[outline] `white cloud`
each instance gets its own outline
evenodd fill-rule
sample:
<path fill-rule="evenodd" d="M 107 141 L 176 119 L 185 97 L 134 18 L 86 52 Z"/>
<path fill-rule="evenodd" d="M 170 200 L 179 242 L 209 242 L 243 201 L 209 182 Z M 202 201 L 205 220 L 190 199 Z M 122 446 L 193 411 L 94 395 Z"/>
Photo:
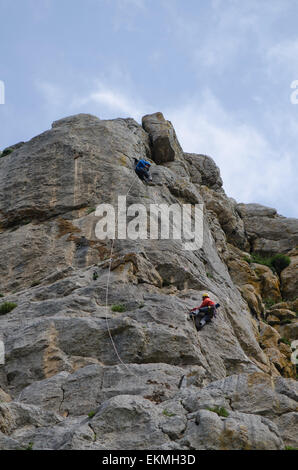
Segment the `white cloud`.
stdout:
<path fill-rule="evenodd" d="M 84 96 L 77 97 L 72 100 L 72 108 L 78 108 L 83 105 L 90 105 L 94 106 L 100 111 L 104 110 L 104 114 L 108 113 L 118 117 L 132 117 L 139 122 L 145 113 L 144 110 L 151 113 L 152 108 L 144 103 L 139 97 L 132 96 L 129 92 L 110 87 L 102 83 L 98 82 L 96 86 Z"/>
<path fill-rule="evenodd" d="M 110 89 L 101 88 L 101 90 L 90 94 L 89 101 L 94 102 L 107 107 L 113 112 L 119 112 L 122 114 L 133 117 L 138 120 L 142 115 L 142 109 L 131 99 L 126 96 L 120 92 Z"/>
<path fill-rule="evenodd" d="M 298 49 L 298 40 L 296 39 L 294 40 L 290 40 L 284 41 L 273 46 L 268 50 L 268 57 L 272 59 L 277 60 L 280 62 L 284 62 L 285 61 L 288 63 L 292 63 L 293 60 L 297 57 Z"/>
<path fill-rule="evenodd" d="M 140 30 L 140 27 L 138 23 L 138 19 L 140 14 L 145 14 L 147 10 L 146 0 L 105 0 L 108 4 L 112 3 L 114 8 L 113 26 L 116 31 L 123 29 L 128 31 L 133 32 Z"/>
<path fill-rule="evenodd" d="M 267 64 L 267 51 L 275 46 L 276 40 L 275 32 L 279 22 L 283 21 L 284 14 L 292 11 L 292 3 L 288 0 L 273 0 L 269 3 L 265 0 L 213 0 L 206 6 L 198 9 L 198 14 L 194 16 L 192 8 L 187 8 L 187 1 L 183 12 L 178 6 L 179 1 L 164 1 L 163 6 L 167 7 L 171 32 L 179 41 L 179 48 L 183 48 L 185 54 L 189 57 L 199 76 L 202 74 L 202 68 L 206 68 L 207 72 L 220 75 L 236 64 L 240 69 L 245 66 L 246 59 L 254 56 L 255 60 L 259 60 L 265 68 Z"/>
<path fill-rule="evenodd" d="M 46 106 L 50 108 L 55 108 L 59 107 L 63 104 L 66 97 L 65 95 L 65 91 L 59 86 L 50 82 L 46 81 L 37 81 L 36 86 L 39 91 L 43 96 Z"/>
<path fill-rule="evenodd" d="M 110 86 L 101 81 L 94 81 L 92 85 L 85 85 L 85 91 L 79 94 L 75 91 L 50 82 L 42 81 L 37 81 L 36 86 L 39 92 L 42 94 L 46 111 L 49 115 L 64 113 L 78 113 L 87 110 L 101 116 L 109 116 L 109 118 L 122 117 L 131 117 L 140 122 L 142 117 L 145 113 L 153 112 L 152 108 L 130 92 L 131 85 L 128 84 L 122 88 Z M 52 117 L 56 120 L 56 115 Z"/>
<path fill-rule="evenodd" d="M 264 135 L 254 127 L 240 122 L 224 110 L 219 102 L 214 98 L 210 92 L 206 92 L 203 98 L 195 100 L 179 109 L 168 109 L 165 114 L 172 122 L 175 128 L 181 144 L 185 151 L 210 155 L 216 162 L 220 169 L 228 196 L 233 197 L 239 202 L 257 202 L 274 207 L 281 211 L 287 208 L 293 214 L 296 210 L 297 191 L 295 182 L 297 171 L 294 153 L 284 152 L 282 153 L 271 145 Z"/>
<path fill-rule="evenodd" d="M 297 62 L 298 48 L 298 38 L 293 40 L 288 40 L 275 44 L 268 49 L 266 58 L 267 60 L 268 67 L 267 71 L 269 76 L 276 81 L 280 80 L 281 75 L 285 74 L 290 77 L 289 79 L 293 80 L 298 79 L 298 66 Z"/>
<path fill-rule="evenodd" d="M 145 7 L 145 0 L 118 0 L 118 3 L 121 7 L 132 6 L 140 9 L 144 9 Z"/>

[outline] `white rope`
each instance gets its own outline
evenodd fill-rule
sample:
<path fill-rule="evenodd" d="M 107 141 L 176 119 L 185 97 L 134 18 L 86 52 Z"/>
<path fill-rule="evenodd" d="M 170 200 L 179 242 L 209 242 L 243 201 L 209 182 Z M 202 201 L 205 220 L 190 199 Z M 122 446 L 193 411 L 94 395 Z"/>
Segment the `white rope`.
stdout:
<path fill-rule="evenodd" d="M 110 329 L 107 315 L 108 303 L 108 295 L 110 278 L 112 262 L 112 257 L 114 246 L 115 239 L 112 239 L 112 244 L 111 248 L 110 259 L 108 277 L 106 291 L 106 323 L 110 339 L 117 357 L 121 364 L 125 366 L 125 368 L 135 376 L 137 377 L 135 373 L 131 370 L 129 368 L 123 361 L 120 356 L 112 336 Z M 126 194 L 126 198 L 127 197 L 130 191 L 137 176 L 135 174 L 135 176 L 129 189 Z"/>
<path fill-rule="evenodd" d="M 124 363 L 119 354 L 115 343 L 112 336 L 110 329 L 107 315 L 108 303 L 108 295 L 110 279 L 111 270 L 112 262 L 112 257 L 114 246 L 115 239 L 112 239 L 112 243 L 110 257 L 109 269 L 107 282 L 106 293 L 106 323 L 110 339 L 117 357 L 120 363 L 130 372 L 136 377 L 138 376 L 133 372 L 133 371 L 129 369 L 128 365 Z M 137 175 L 135 175 L 131 184 L 126 194 L 126 198 L 127 197 L 134 183 L 134 182 L 137 177 Z M 155 198 L 153 193 L 153 197 L 155 203 L 156 202 Z M 145 247 L 144 249 L 144 250 L 146 254 Z M 117 217 L 116 215 L 116 219 L 117 221 Z"/>

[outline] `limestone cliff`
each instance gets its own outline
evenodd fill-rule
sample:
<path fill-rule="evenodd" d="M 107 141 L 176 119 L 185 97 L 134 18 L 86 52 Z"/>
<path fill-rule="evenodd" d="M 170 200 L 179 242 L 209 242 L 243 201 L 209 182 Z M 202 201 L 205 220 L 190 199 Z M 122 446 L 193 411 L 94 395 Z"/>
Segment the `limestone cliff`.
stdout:
<path fill-rule="evenodd" d="M 30 446 L 34 449 L 283 449 L 287 446 L 297 446 L 297 383 L 290 344 L 297 338 L 297 270 L 298 220 L 282 217 L 273 209 L 256 204 L 239 204 L 224 193 L 219 170 L 210 156 L 183 153 L 172 125 L 159 113 L 143 117 L 142 126 L 132 119 L 101 120 L 91 115 L 80 114 L 54 122 L 51 129 L 25 143 L 18 144 L 0 156 L 0 291 L 0 338 L 5 349 L 5 359 L 0 367 L 0 449 L 16 449 Z M 149 209 L 150 204 L 204 204 L 203 247 L 194 251 L 183 250 L 183 240 L 121 240 L 99 240 L 94 232 L 98 219 L 95 209 L 101 203 L 117 204 L 118 195 L 127 195 L 127 205 L 140 203 Z M 198 333 L 187 317 L 187 311 L 201 302 L 201 293 L 206 290 L 221 305 L 217 318 Z M 153 186 L 146 185 L 135 176 L 134 158 L 144 158 L 152 163 Z M 259 260 L 278 253 L 287 254 L 292 262 L 278 273 Z M 5 314 L 1 304 L 16 303 L 15 308 Z"/>

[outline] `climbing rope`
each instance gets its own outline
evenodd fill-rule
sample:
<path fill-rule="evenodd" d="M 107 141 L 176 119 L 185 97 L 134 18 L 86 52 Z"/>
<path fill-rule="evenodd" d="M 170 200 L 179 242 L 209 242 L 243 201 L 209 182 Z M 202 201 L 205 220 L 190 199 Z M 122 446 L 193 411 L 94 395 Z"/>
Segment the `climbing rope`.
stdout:
<path fill-rule="evenodd" d="M 112 345 L 116 355 L 120 363 L 130 372 L 136 377 L 138 376 L 129 368 L 127 364 L 126 365 L 120 356 L 115 343 L 113 339 L 112 334 L 110 329 L 107 315 L 108 305 L 108 298 L 110 279 L 112 263 L 113 259 L 112 259 L 114 247 L 115 239 L 112 239 L 110 258 L 108 275 L 106 291 L 106 313 L 105 315 L 107 328 Z M 131 184 L 125 196 L 127 197 L 137 177 L 137 175 L 135 175 Z M 156 202 L 154 194 L 153 195 L 154 202 Z M 117 225 L 117 220 L 118 214 L 116 216 L 116 223 Z M 144 247 L 143 248 L 146 255 L 146 251 Z M 156 194 L 157 196 L 157 192 L 156 190 Z"/>
<path fill-rule="evenodd" d="M 110 279 L 111 269 L 113 259 L 112 259 L 115 240 L 116 239 L 112 239 L 109 267 L 107 283 L 106 292 L 106 313 L 105 315 L 107 328 L 111 342 L 112 344 L 117 357 L 121 364 L 130 372 L 135 376 L 137 377 L 135 373 L 131 370 L 129 369 L 128 365 L 124 363 L 119 354 L 115 343 L 113 339 L 112 334 L 110 329 L 107 315 L 108 305 L 108 296 Z M 135 175 L 132 182 L 130 187 L 126 194 L 126 198 L 127 197 L 130 191 L 137 176 Z M 118 214 L 116 217 L 117 222 L 117 218 Z"/>

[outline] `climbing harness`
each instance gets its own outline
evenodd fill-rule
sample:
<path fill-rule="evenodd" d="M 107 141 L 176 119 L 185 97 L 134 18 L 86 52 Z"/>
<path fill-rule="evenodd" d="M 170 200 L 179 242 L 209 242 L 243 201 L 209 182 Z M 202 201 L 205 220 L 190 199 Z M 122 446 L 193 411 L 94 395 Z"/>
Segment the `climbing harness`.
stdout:
<path fill-rule="evenodd" d="M 203 327 L 204 326 L 212 320 L 212 318 L 215 318 L 217 313 L 217 308 L 219 308 L 221 304 L 217 303 L 214 307 L 213 311 L 211 312 L 212 307 L 206 307 L 208 308 L 208 312 L 200 310 L 199 308 L 195 310 L 197 311 L 192 311 L 188 312 L 189 317 L 193 322 L 194 326 L 195 326 L 197 331 L 200 331 Z M 212 313 L 212 317 L 211 314 L 209 320 L 204 318 L 209 312 Z"/>

